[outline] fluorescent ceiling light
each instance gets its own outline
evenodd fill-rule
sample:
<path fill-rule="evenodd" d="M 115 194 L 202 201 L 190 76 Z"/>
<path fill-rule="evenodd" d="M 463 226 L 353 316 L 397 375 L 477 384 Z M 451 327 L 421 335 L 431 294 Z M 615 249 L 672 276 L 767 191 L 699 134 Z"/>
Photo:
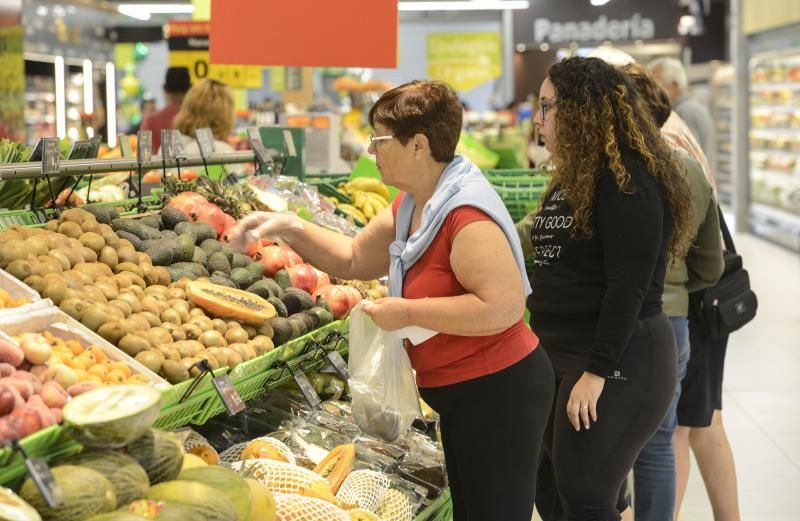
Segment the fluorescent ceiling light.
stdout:
<path fill-rule="evenodd" d="M 528 0 L 473 0 L 471 1 L 402 1 L 398 3 L 398 7 L 399 11 L 470 11 L 493 10 L 515 10 L 528 9 L 530 4 Z"/>
<path fill-rule="evenodd" d="M 149 20 L 152 14 L 189 14 L 193 13 L 195 8 L 193 4 L 156 3 L 152 4 L 121 4 L 117 7 L 118 12 L 127 16 L 141 20 Z"/>
<path fill-rule="evenodd" d="M 56 98 L 56 136 L 63 138 L 66 134 L 66 118 L 65 79 L 65 65 L 63 56 L 56 56 L 54 63 L 55 90 Z"/>
<path fill-rule="evenodd" d="M 93 69 L 91 60 L 87 59 L 83 61 L 83 68 L 84 84 L 83 82 L 84 97 L 83 101 L 84 105 L 84 113 L 89 114 L 93 113 Z"/>
<path fill-rule="evenodd" d="M 590 0 L 591 5 L 596 6 L 602 6 L 608 3 L 611 0 Z"/>
<path fill-rule="evenodd" d="M 106 65 L 106 84 L 107 130 L 108 135 L 103 137 L 111 148 L 115 147 L 117 143 L 117 122 L 116 118 L 117 114 L 116 99 L 116 75 L 115 66 L 113 62 L 108 62 Z"/>

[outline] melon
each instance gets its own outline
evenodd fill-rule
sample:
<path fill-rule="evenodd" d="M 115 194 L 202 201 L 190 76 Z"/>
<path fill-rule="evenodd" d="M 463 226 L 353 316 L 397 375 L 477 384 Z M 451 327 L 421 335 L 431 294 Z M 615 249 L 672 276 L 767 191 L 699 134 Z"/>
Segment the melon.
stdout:
<path fill-rule="evenodd" d="M 95 515 L 113 511 L 116 506 L 116 497 L 112 486 L 108 479 L 100 473 L 90 468 L 68 465 L 51 468 L 54 479 L 62 491 L 62 502 L 56 509 L 49 506 L 39 492 L 34 482 L 29 478 L 25 481 L 20 490 L 20 497 L 31 505 L 46 521 L 82 521 Z"/>
<path fill-rule="evenodd" d="M 203 467 L 209 465 L 202 458 L 194 454 L 188 453 L 184 455 L 183 460 L 181 471 L 192 468 Z"/>
<path fill-rule="evenodd" d="M 86 448 L 114 449 L 122 447 L 143 435 L 153 424 L 159 416 L 161 404 L 161 395 L 159 391 L 145 385 L 116 385 L 97 388 L 72 398 L 63 409 L 63 418 L 69 434 Z"/>
<path fill-rule="evenodd" d="M 86 521 L 142 521 L 148 519 L 134 514 L 123 512 L 113 512 L 111 513 L 106 513 L 91 517 Z"/>
<path fill-rule="evenodd" d="M 219 466 L 208 466 L 204 467 L 188 469 L 181 472 L 178 477 L 179 480 L 189 481 L 202 483 L 207 485 L 226 495 L 235 506 L 239 521 L 248 521 L 250 509 L 250 490 L 245 480 L 237 473 L 231 469 Z"/>
<path fill-rule="evenodd" d="M 116 509 L 144 496 L 150 485 L 148 475 L 135 459 L 118 451 L 89 451 L 69 458 L 63 463 L 90 468 L 101 473 L 107 478 L 114 488 L 117 500 Z"/>
<path fill-rule="evenodd" d="M 135 440 L 126 447 L 127 454 L 137 461 L 145 470 L 152 485 L 175 479 L 180 472 L 183 464 L 183 451 L 181 442 L 175 434 L 150 428 L 146 433 Z"/>
<path fill-rule="evenodd" d="M 271 492 L 261 483 L 251 478 L 245 479 L 250 491 L 250 513 L 248 521 L 274 521 L 276 514 L 276 505 L 275 500 Z"/>
<path fill-rule="evenodd" d="M 42 521 L 40 516 L 37 511 L 22 499 L 7 488 L 0 487 L 0 520 L 7 521 Z M 271 517 L 268 521 L 272 521 Z"/>
<path fill-rule="evenodd" d="M 201 516 L 207 521 L 237 521 L 236 507 L 226 495 L 209 486 L 199 482 L 176 480 L 152 486 L 148 492 L 147 498 L 161 501 L 165 501 L 169 504 L 177 504 Z"/>
<path fill-rule="evenodd" d="M 128 508 L 126 513 L 131 513 L 142 517 L 146 519 L 155 519 L 161 521 L 206 521 L 203 516 L 187 507 L 176 503 L 167 504 L 167 502 L 143 499 L 132 502 Z"/>
<path fill-rule="evenodd" d="M 190 301 L 216 317 L 235 320 L 258 327 L 277 315 L 275 308 L 264 299 L 252 293 L 207 282 L 197 281 L 189 281 L 186 286 L 186 292 Z"/>

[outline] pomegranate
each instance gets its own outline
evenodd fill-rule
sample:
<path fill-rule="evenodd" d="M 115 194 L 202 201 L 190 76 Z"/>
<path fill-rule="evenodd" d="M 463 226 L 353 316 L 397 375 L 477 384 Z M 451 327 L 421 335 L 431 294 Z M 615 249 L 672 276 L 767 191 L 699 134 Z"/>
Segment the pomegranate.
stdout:
<path fill-rule="evenodd" d="M 319 286 L 314 293 L 314 298 L 323 300 L 328 306 L 335 319 L 339 319 L 343 318 L 349 313 L 352 308 L 350 304 L 350 299 L 346 291 L 344 291 L 345 286 L 333 285 Z"/>
<path fill-rule="evenodd" d="M 226 214 L 217 206 L 211 203 L 203 203 L 195 206 L 188 214 L 189 218 L 191 222 L 197 222 L 209 224 L 215 229 L 217 236 L 221 236 L 225 230 L 226 221 L 226 217 L 231 217 Z"/>
<path fill-rule="evenodd" d="M 265 239 L 259 239 L 253 241 L 245 247 L 245 254 L 252 258 L 257 254 L 259 250 L 265 247 L 275 245 L 275 242 Z"/>
<path fill-rule="evenodd" d="M 276 245 L 260 248 L 254 256 L 254 260 L 262 264 L 265 269 L 265 275 L 269 277 L 274 277 L 277 272 L 285 267 L 288 262 L 288 258 L 286 250 Z"/>
<path fill-rule="evenodd" d="M 302 289 L 312 295 L 318 286 L 318 281 L 317 270 L 308 264 L 298 264 L 293 266 L 289 266 L 285 268 L 290 277 L 292 286 L 296 288 Z"/>
<path fill-rule="evenodd" d="M 207 200 L 201 195 L 195 192 L 182 192 L 182 193 L 172 198 L 166 206 L 169 207 L 178 209 L 188 215 L 192 212 L 197 205 L 202 204 L 207 204 Z"/>
<path fill-rule="evenodd" d="M 228 214 L 224 214 L 224 228 L 222 233 L 219 238 L 224 242 L 229 242 L 229 234 L 231 230 L 237 223 L 236 219 Z"/>
<path fill-rule="evenodd" d="M 326 273 L 314 268 L 317 275 L 317 287 L 319 287 L 332 284 L 329 275 Z"/>

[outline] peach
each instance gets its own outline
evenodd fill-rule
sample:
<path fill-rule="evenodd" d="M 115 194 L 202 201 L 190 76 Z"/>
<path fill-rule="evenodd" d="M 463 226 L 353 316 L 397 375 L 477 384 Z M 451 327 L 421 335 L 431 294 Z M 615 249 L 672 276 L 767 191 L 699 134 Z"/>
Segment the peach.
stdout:
<path fill-rule="evenodd" d="M 67 392 L 72 398 L 81 394 L 99 387 L 97 383 L 89 381 L 75 384 L 67 388 Z"/>
<path fill-rule="evenodd" d="M 28 398 L 34 394 L 34 389 L 32 383 L 26 380 L 19 379 L 8 377 L 0 380 L 0 384 L 4 384 L 9 385 L 15 388 L 24 401 L 27 401 Z"/>
<path fill-rule="evenodd" d="M 51 367 L 42 375 L 42 379 L 44 382 L 53 381 L 57 382 L 62 388 L 67 389 L 72 385 L 74 385 L 77 381 L 77 376 L 74 370 L 64 365 L 57 365 L 52 367 Z"/>
<path fill-rule="evenodd" d="M 27 381 L 31 383 L 34 389 L 34 394 L 38 394 L 41 390 L 42 383 L 40 379 L 31 373 L 26 371 L 17 370 L 14 374 L 10 375 L 12 379 Z"/>
<path fill-rule="evenodd" d="M 15 366 L 11 365 L 13 364 L 2 362 L 4 363 L 0 363 L 0 377 L 7 377 L 12 375 L 16 370 Z"/>
<path fill-rule="evenodd" d="M 54 381 L 45 383 L 40 393 L 43 401 L 49 408 L 60 408 L 64 406 L 69 398 L 69 396 L 62 386 Z"/>
<path fill-rule="evenodd" d="M 34 365 L 38 365 L 46 363 L 52 354 L 52 346 L 39 335 L 26 335 L 21 342 L 20 346 L 24 353 L 27 360 Z"/>
<path fill-rule="evenodd" d="M 21 347 L 1 339 L 0 340 L 0 362 L 7 363 L 13 365 L 15 368 L 20 366 L 25 359 L 25 355 Z"/>

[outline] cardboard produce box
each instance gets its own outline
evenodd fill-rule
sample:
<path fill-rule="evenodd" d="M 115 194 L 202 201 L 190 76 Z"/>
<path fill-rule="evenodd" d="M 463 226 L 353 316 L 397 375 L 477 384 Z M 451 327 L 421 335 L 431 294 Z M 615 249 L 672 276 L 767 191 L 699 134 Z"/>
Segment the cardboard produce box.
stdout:
<path fill-rule="evenodd" d="M 33 289 L 4 270 L 0 269 L 0 288 L 8 294 L 11 299 L 23 299 L 28 301 L 28 303 L 18 307 L 0 307 L 0 317 L 8 315 L 24 316 L 35 310 L 47 308 L 52 306 L 52 302 L 48 299 L 44 299 Z"/>
<path fill-rule="evenodd" d="M 93 346 L 99 347 L 108 359 L 114 361 L 121 361 L 131 368 L 133 372 L 145 376 L 150 383 L 159 390 L 169 389 L 171 385 L 165 380 L 128 355 L 57 308 L 50 307 L 29 312 L 26 316 L 0 314 L 0 335 L 11 337 L 24 333 L 40 333 L 48 330 L 52 335 L 65 340 L 76 340 L 86 348 Z"/>

